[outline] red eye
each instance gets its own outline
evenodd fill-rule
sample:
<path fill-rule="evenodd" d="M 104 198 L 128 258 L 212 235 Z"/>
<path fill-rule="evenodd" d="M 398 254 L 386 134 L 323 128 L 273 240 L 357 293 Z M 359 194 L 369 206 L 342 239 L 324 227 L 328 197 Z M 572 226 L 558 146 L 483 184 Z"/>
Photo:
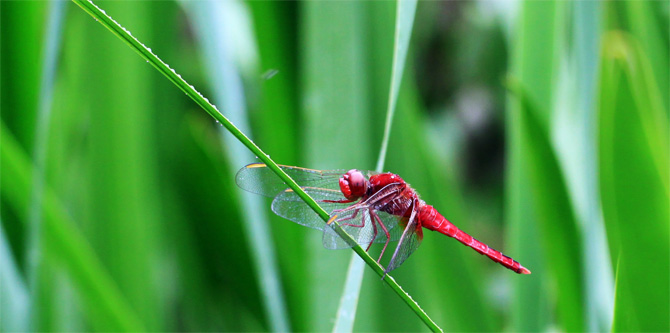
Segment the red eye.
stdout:
<path fill-rule="evenodd" d="M 339 181 L 341 191 L 347 199 L 354 200 L 365 195 L 367 191 L 368 187 L 368 181 L 362 173 L 358 170 L 352 169 L 342 176 Z"/>

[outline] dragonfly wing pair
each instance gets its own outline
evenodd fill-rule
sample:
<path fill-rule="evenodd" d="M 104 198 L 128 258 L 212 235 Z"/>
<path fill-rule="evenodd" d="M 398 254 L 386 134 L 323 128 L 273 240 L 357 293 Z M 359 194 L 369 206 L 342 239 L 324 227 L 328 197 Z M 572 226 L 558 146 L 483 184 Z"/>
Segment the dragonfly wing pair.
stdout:
<path fill-rule="evenodd" d="M 415 201 L 412 207 L 412 213 L 405 223 L 404 228 L 396 228 L 402 231 L 399 242 L 385 270 L 385 274 L 399 267 L 419 246 L 422 240 L 423 236 L 422 228 L 418 222 L 418 208 Z"/>
<path fill-rule="evenodd" d="M 331 217 L 338 215 L 334 224 L 328 225 L 292 190 L 273 172 L 264 164 L 254 163 L 246 166 L 239 171 L 236 176 L 236 182 L 239 187 L 250 192 L 274 198 L 272 205 L 273 212 L 279 216 L 304 226 L 324 231 L 324 247 L 331 249 L 338 249 L 350 247 L 332 228 L 339 226 L 353 237 L 361 246 L 366 247 L 372 242 L 379 243 L 386 243 L 387 235 L 378 223 L 381 221 L 389 232 L 390 240 L 394 241 L 400 238 L 402 230 L 398 231 L 395 227 L 398 223 L 398 219 L 392 215 L 377 211 L 378 221 L 371 213 L 370 206 L 362 203 L 354 203 L 348 202 L 339 189 L 339 179 L 347 170 L 318 170 L 289 166 L 278 166 L 299 184 L 304 191 L 318 203 Z M 375 173 L 367 172 L 368 177 Z M 332 212 L 343 211 L 338 214 Z"/>
<path fill-rule="evenodd" d="M 367 250 L 372 243 L 385 243 L 402 239 L 387 267 L 386 272 L 396 268 L 418 247 L 421 237 L 420 226 L 417 234 L 416 213 L 411 218 L 401 218 L 380 210 L 380 203 L 389 198 L 389 192 L 382 190 L 364 201 L 354 202 L 346 200 L 339 187 L 339 178 L 347 171 L 343 170 L 330 170 L 326 171 L 279 165 L 279 167 L 285 172 L 330 215 L 329 225 L 325 222 L 292 190 L 264 164 L 254 163 L 246 166 L 239 171 L 236 176 L 237 185 L 250 192 L 274 198 L 271 208 L 275 214 L 298 224 L 323 231 L 323 245 L 329 249 L 339 249 L 353 247 L 337 234 L 336 228 L 340 228 L 352 237 L 359 245 Z M 369 177 L 377 173 L 367 171 L 365 176 Z"/>
<path fill-rule="evenodd" d="M 236 182 L 238 186 L 247 191 L 269 197 L 273 198 L 285 191 L 288 187 L 273 171 L 264 164 L 260 163 L 252 163 L 239 170 L 236 176 Z M 308 187 L 334 190 L 339 192 L 338 178 L 347 170 L 331 170 L 327 171 L 280 165 L 279 167 L 302 187 Z"/>
<path fill-rule="evenodd" d="M 316 212 L 312 209 L 291 189 L 287 189 L 276 196 L 272 203 L 272 211 L 279 216 L 304 226 L 320 230 L 325 228 L 326 224 Z M 335 202 L 345 200 L 344 196 L 338 191 L 328 189 L 309 187 L 302 187 L 303 190 L 311 197 L 330 215 L 333 210 L 344 209 L 352 204 Z"/>
<path fill-rule="evenodd" d="M 323 243 L 325 248 L 332 249 L 339 249 L 352 247 L 347 241 L 338 235 L 336 228 L 340 228 L 348 234 L 362 247 L 367 250 L 372 243 L 386 243 L 387 241 L 397 241 L 402 233 L 401 229 L 397 228 L 398 223 L 398 219 L 392 215 L 382 212 L 372 210 L 369 206 L 362 204 L 355 208 L 341 212 L 335 212 L 330 215 L 332 221 L 324 231 Z"/>

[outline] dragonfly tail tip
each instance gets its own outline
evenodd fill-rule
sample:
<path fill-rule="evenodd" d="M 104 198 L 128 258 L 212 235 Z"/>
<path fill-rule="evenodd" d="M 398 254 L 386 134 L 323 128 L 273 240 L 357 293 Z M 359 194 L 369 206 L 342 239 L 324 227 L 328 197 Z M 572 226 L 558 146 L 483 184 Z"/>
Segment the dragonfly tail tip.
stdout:
<path fill-rule="evenodd" d="M 531 271 L 526 268 L 522 266 L 520 266 L 519 269 L 519 273 L 522 274 L 531 274 Z"/>

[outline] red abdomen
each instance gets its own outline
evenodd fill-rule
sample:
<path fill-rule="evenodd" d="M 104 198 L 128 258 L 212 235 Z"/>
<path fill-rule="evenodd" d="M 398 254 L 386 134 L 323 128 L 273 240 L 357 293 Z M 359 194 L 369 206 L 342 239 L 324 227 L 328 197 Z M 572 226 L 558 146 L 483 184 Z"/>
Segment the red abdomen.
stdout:
<path fill-rule="evenodd" d="M 430 230 L 437 231 L 448 236 L 456 239 L 465 245 L 471 247 L 481 254 L 487 256 L 494 261 L 515 272 L 521 274 L 530 274 L 530 271 L 511 258 L 494 249 L 491 248 L 459 229 L 445 218 L 431 206 L 423 204 L 419 209 L 419 221 L 422 226 Z"/>

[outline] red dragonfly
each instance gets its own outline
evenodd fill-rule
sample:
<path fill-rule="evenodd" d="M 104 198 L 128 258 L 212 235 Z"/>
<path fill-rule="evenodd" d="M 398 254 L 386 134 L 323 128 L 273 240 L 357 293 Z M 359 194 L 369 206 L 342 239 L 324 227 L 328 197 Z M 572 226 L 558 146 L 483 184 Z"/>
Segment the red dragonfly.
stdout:
<path fill-rule="evenodd" d="M 530 271 L 511 258 L 479 241 L 456 227 L 439 213 L 436 209 L 418 198 L 418 194 L 397 174 L 355 170 L 332 170 L 326 171 L 279 165 L 281 169 L 297 182 L 305 192 L 315 200 L 331 217 L 326 224 L 295 192 L 287 187 L 265 164 L 253 163 L 242 168 L 236 175 L 236 183 L 244 190 L 273 198 L 272 209 L 274 213 L 298 224 L 323 231 L 323 243 L 326 248 L 333 249 L 352 247 L 332 229 L 337 225 L 350 235 L 357 243 L 369 250 L 373 243 L 385 243 L 377 262 L 380 262 L 390 241 L 399 241 L 385 270 L 388 273 L 401 265 L 418 247 L 423 237 L 423 228 L 439 232 L 455 239 L 513 271 L 520 274 L 530 274 Z"/>

